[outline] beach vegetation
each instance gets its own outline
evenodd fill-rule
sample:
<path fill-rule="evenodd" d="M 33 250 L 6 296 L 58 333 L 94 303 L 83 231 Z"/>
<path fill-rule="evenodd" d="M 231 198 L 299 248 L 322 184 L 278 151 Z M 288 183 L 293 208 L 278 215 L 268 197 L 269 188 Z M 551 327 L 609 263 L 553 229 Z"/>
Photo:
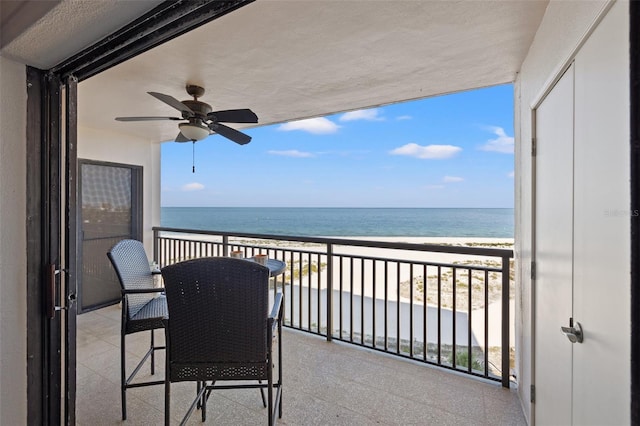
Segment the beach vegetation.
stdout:
<path fill-rule="evenodd" d="M 285 280 L 288 281 L 295 280 L 299 280 L 300 278 L 309 276 L 311 274 L 317 274 L 322 271 L 326 269 L 327 265 L 326 262 L 321 262 L 313 261 L 309 262 L 305 260 L 301 261 L 286 261 L 287 267 L 286 266 Z"/>
<path fill-rule="evenodd" d="M 427 275 L 426 284 L 423 275 L 414 276 L 412 280 L 404 280 L 399 283 L 401 297 L 408 298 L 413 297 L 414 302 L 421 302 L 433 305 L 438 305 L 438 299 L 442 308 L 453 309 L 454 290 L 456 299 L 456 309 L 463 310 L 485 309 L 485 290 L 488 294 L 488 303 L 490 304 L 501 300 L 502 294 L 502 274 L 497 272 L 488 275 L 488 281 L 484 270 L 475 270 L 469 267 L 462 267 L 456 270 L 456 279 L 454 285 L 452 268 L 441 271 L 439 284 L 438 275 L 434 274 Z M 513 276 L 510 276 L 511 298 L 515 297 Z M 469 308 L 469 294 L 470 288 L 472 304 Z M 469 266 L 465 260 L 459 266 Z M 469 275 L 471 275 L 471 288 L 469 284 Z M 438 295 L 438 287 L 441 291 Z M 493 266 L 483 265 L 489 267 Z"/>
<path fill-rule="evenodd" d="M 468 247 L 491 248 L 498 248 L 511 249 L 515 246 L 513 242 L 504 241 L 506 242 L 474 242 L 454 243 L 438 242 L 437 245 L 454 247 Z M 434 243 L 426 242 L 422 244 L 432 244 Z"/>
<path fill-rule="evenodd" d="M 456 368 L 460 368 L 469 369 L 469 352 L 465 349 L 456 351 L 455 361 L 456 363 Z M 484 369 L 483 362 L 479 359 L 473 356 L 472 352 L 471 367 L 472 370 L 483 371 Z M 449 357 L 449 363 L 453 365 L 453 358 L 451 354 Z"/>

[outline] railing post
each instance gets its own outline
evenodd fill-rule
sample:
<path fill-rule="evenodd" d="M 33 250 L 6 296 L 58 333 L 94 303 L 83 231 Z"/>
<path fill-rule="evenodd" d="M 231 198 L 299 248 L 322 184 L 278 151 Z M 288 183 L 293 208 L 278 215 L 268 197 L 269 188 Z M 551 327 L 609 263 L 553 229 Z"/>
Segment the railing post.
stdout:
<path fill-rule="evenodd" d="M 510 258 L 505 256 L 506 257 L 502 257 L 502 356 L 502 386 L 506 388 L 510 387 L 509 375 L 510 369 Z"/>
<path fill-rule="evenodd" d="M 225 257 L 229 256 L 228 245 L 229 241 L 228 235 L 223 235 L 222 240 L 223 238 L 222 255 Z"/>
<path fill-rule="evenodd" d="M 333 297 L 333 244 L 328 243 L 327 246 L 327 294 L 326 298 L 327 302 L 326 310 L 327 314 L 327 341 L 332 341 L 333 325 L 332 301 Z"/>
<path fill-rule="evenodd" d="M 157 229 L 153 229 L 153 261 L 160 265 L 159 258 L 158 260 L 159 252 L 159 241 L 158 236 L 159 238 L 159 232 Z"/>

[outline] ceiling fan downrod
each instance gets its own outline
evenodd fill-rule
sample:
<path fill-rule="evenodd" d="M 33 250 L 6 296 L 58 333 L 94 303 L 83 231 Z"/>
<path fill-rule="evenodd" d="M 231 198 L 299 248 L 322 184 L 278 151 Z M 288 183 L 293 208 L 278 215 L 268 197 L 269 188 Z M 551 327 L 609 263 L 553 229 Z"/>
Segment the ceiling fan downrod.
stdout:
<path fill-rule="evenodd" d="M 193 96 L 195 102 L 196 101 L 197 101 L 199 97 L 200 97 L 204 96 L 205 90 L 202 86 L 192 85 L 188 84 L 186 87 L 186 92 L 191 96 Z"/>

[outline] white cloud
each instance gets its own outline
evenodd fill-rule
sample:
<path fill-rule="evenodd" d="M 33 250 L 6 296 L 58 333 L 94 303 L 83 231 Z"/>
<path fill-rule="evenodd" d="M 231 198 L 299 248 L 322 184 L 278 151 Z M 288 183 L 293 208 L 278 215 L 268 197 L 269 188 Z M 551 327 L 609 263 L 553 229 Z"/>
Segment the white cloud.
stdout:
<path fill-rule="evenodd" d="M 189 183 L 182 186 L 182 191 L 197 191 L 202 190 L 206 187 L 202 184 L 197 182 L 191 182 L 193 183 Z"/>
<path fill-rule="evenodd" d="M 340 116 L 339 121 L 354 121 L 358 120 L 377 121 L 381 121 L 385 118 L 378 116 L 379 111 L 377 108 L 375 108 L 364 110 L 358 110 L 345 113 Z"/>
<path fill-rule="evenodd" d="M 274 150 L 270 150 L 267 154 L 275 155 L 291 157 L 298 158 L 305 158 L 314 157 L 314 154 L 313 154 L 309 152 L 304 152 L 296 150 L 286 150 L 280 151 Z"/>
<path fill-rule="evenodd" d="M 508 154 L 514 154 L 514 138 L 506 135 L 504 129 L 500 127 L 489 127 L 490 131 L 495 134 L 497 138 L 488 140 L 480 149 L 485 151 L 489 151 Z"/>
<path fill-rule="evenodd" d="M 322 117 L 307 119 L 285 123 L 279 126 L 277 130 L 288 131 L 300 130 L 315 134 L 328 134 L 337 132 L 339 126 L 326 118 Z"/>
<path fill-rule="evenodd" d="M 507 176 L 510 178 L 514 178 L 515 174 L 515 173 L 516 172 L 513 171 L 509 172 Z"/>
<path fill-rule="evenodd" d="M 411 120 L 413 117 L 409 115 L 403 115 L 396 117 L 396 120 Z"/>
<path fill-rule="evenodd" d="M 464 181 L 464 178 L 455 176 L 446 176 L 443 178 L 443 182 L 448 183 L 460 182 Z"/>
<path fill-rule="evenodd" d="M 390 154 L 395 155 L 403 155 L 410 156 L 422 159 L 443 159 L 450 158 L 462 151 L 461 147 L 449 145 L 434 145 L 422 146 L 414 143 L 410 143 L 390 151 Z"/>

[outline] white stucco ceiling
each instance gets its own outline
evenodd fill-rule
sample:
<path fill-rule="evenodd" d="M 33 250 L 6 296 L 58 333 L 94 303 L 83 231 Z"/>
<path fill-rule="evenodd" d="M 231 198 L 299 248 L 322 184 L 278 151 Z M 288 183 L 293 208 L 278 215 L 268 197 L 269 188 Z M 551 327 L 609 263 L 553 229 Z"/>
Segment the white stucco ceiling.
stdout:
<path fill-rule="evenodd" d="M 166 93 L 181 100 L 188 99 L 184 87 L 186 83 L 203 85 L 207 91 L 202 100 L 211 104 L 214 109 L 252 108 L 263 125 L 499 84 L 513 81 L 527 52 L 548 2 L 533 0 L 498 1 L 397 1 L 259 0 L 85 81 L 79 85 L 79 120 L 82 125 L 132 134 L 159 141 L 174 139 L 177 133 L 177 122 L 114 122 L 116 116 L 177 115 L 175 110 L 145 93 L 151 91 Z M 121 2 L 119 7 L 129 7 L 128 2 Z"/>
<path fill-rule="evenodd" d="M 42 69 L 49 69 L 76 53 L 117 30 L 159 4 L 163 0 L 62 0 L 52 10 L 28 28 L 24 28 L 22 33 L 9 44 L 2 49 L 2 55 L 34 67 Z M 19 12 L 28 17 L 31 7 L 29 3 L 40 4 L 43 0 L 22 0 L 26 4 Z M 20 20 L 12 15 L 11 20 Z"/>

